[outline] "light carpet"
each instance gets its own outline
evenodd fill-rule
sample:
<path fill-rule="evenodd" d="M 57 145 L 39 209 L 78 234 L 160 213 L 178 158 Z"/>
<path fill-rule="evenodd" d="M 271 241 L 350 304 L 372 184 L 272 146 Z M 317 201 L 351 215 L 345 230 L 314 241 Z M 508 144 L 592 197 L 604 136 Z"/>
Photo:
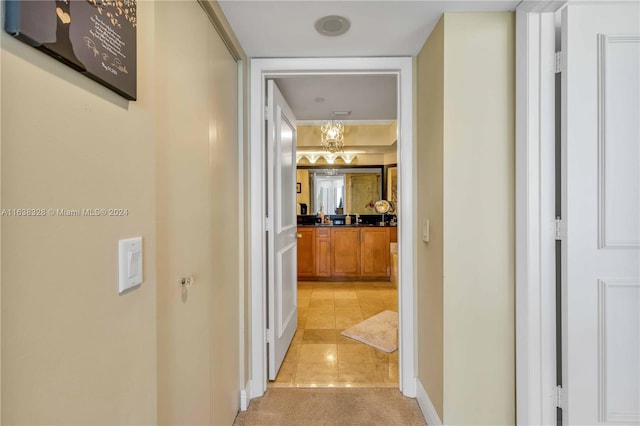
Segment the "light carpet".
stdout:
<path fill-rule="evenodd" d="M 252 400 L 247 411 L 239 413 L 233 426 L 258 425 L 266 426 L 275 425 L 294 425 L 298 426 L 337 425 L 364 426 L 381 425 L 390 426 L 427 425 L 415 399 L 404 397 L 398 389 L 382 388 L 339 389 L 335 388 L 312 389 L 290 388 L 269 388 L 263 397 Z"/>
<path fill-rule="evenodd" d="M 363 321 L 343 331 L 341 334 L 386 352 L 391 353 L 397 349 L 398 339 L 398 316 L 397 312 L 386 310 Z"/>

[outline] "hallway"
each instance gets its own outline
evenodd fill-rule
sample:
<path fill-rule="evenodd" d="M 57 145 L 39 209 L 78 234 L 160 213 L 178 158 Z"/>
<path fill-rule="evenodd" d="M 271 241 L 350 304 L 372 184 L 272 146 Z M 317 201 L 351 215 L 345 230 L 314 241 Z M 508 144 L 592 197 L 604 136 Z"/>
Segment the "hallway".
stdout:
<path fill-rule="evenodd" d="M 398 299 L 397 290 L 391 282 L 298 282 L 298 328 L 276 379 L 268 387 L 398 387 L 398 349 L 390 354 L 341 335 L 343 330 L 385 310 L 398 311 Z"/>

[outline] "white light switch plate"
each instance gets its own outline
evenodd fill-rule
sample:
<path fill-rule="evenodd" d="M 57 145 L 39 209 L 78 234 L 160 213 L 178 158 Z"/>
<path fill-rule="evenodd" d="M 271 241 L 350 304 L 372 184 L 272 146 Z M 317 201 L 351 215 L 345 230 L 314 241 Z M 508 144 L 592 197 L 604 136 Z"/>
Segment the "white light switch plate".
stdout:
<path fill-rule="evenodd" d="M 121 240 L 120 239 L 118 244 L 119 248 L 119 295 L 127 290 L 141 284 L 143 280 L 142 269 L 143 254 L 142 249 L 142 237 L 137 237 Z"/>

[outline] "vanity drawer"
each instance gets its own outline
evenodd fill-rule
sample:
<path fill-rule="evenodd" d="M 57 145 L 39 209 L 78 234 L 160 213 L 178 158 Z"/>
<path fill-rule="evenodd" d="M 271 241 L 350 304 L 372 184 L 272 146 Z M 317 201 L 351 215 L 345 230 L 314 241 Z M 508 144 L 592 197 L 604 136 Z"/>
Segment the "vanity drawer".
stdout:
<path fill-rule="evenodd" d="M 330 233 L 331 229 L 329 228 L 316 228 L 316 237 L 330 237 Z"/>

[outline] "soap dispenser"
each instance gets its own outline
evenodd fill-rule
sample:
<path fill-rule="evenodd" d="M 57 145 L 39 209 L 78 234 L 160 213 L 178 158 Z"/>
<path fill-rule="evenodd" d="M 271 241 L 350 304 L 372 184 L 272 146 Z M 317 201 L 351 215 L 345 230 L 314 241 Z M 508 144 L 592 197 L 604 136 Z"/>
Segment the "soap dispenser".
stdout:
<path fill-rule="evenodd" d="M 347 215 L 345 217 L 345 223 L 346 225 L 350 225 L 351 223 L 351 217 L 347 211 Z"/>

